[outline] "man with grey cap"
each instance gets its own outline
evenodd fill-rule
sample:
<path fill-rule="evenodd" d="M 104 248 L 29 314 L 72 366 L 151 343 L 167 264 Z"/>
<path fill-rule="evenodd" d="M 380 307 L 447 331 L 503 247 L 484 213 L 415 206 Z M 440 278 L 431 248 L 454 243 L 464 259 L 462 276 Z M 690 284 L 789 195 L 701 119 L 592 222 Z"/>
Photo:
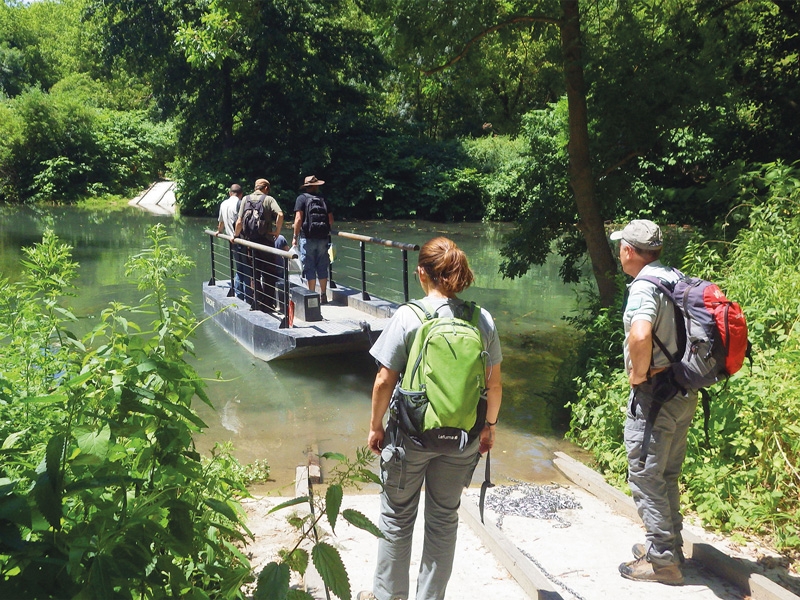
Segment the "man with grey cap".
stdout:
<path fill-rule="evenodd" d="M 686 451 L 687 437 L 697 403 L 697 391 L 680 389 L 673 381 L 669 358 L 654 341 L 658 338 L 669 353 L 676 354 L 678 346 L 675 314 L 672 304 L 656 286 L 642 277 L 658 277 L 670 286 L 681 277 L 678 272 L 662 264 L 659 260 L 663 243 L 660 227 L 650 220 L 633 220 L 621 230 L 611 234 L 610 238 L 619 242 L 619 255 L 623 271 L 633 278 L 623 316 L 624 332 L 624 359 L 630 385 L 624 436 L 628 460 L 628 480 L 634 501 L 646 531 L 646 544 L 637 543 L 633 547 L 634 560 L 621 564 L 618 569 L 624 578 L 643 581 L 653 581 L 671 585 L 683 585 L 682 518 L 680 507 L 679 477 Z"/>

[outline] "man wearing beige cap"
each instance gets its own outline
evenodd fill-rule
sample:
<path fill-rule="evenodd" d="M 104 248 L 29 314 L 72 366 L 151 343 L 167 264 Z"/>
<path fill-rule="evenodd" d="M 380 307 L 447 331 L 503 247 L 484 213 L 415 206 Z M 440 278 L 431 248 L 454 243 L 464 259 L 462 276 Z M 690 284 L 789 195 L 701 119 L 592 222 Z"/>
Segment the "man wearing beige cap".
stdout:
<path fill-rule="evenodd" d="M 245 215 L 248 211 L 259 212 L 263 218 L 261 220 L 266 230 L 260 233 L 251 233 L 248 238 L 249 241 L 274 248 L 275 239 L 280 233 L 284 219 L 284 214 L 277 202 L 269 193 L 270 185 L 268 180 L 261 178 L 256 180 L 253 192 L 242 199 L 234 234 L 234 239 L 243 234 Z M 245 286 L 246 301 L 250 303 L 253 309 L 265 311 L 278 310 L 276 287 L 280 272 L 279 259 L 276 255 L 264 251 L 248 248 L 248 254 L 253 260 L 253 275 L 249 286 Z"/>
<path fill-rule="evenodd" d="M 624 438 L 628 459 L 628 480 L 634 501 L 646 531 L 646 544 L 637 543 L 632 547 L 635 560 L 619 565 L 619 572 L 626 579 L 658 582 L 670 585 L 682 585 L 682 516 L 680 510 L 679 476 L 686 451 L 687 435 L 697 403 L 697 392 L 680 388 L 675 384 L 670 367 L 670 359 L 660 346 L 674 355 L 678 349 L 676 320 L 672 304 L 656 286 L 641 277 L 656 277 L 671 286 L 681 277 L 678 272 L 662 264 L 659 259 L 663 243 L 661 229 L 650 220 L 633 220 L 621 230 L 611 234 L 610 239 L 619 242 L 619 255 L 623 271 L 635 279 L 631 283 L 623 317 L 625 334 L 624 357 L 630 385 Z"/>

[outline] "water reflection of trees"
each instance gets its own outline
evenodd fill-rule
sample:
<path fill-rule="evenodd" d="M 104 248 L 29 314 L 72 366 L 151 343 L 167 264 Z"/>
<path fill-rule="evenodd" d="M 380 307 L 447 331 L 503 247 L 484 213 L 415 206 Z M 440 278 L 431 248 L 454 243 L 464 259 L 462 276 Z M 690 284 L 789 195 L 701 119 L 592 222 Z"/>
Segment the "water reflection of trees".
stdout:
<path fill-rule="evenodd" d="M 446 224 L 407 220 L 337 223 L 338 228 L 404 242 L 421 244 L 437 235 L 450 236 L 465 250 L 476 273 L 476 284 L 462 295 L 489 309 L 497 321 L 504 352 L 504 378 L 506 387 L 504 421 L 523 431 L 550 432 L 546 396 L 551 393 L 551 382 L 575 334 L 562 319 L 574 307 L 574 289 L 559 282 L 557 265 L 550 262 L 515 280 L 504 279 L 499 273 L 499 248 L 508 225 L 474 223 Z M 0 273 L 8 278 L 18 269 L 21 247 L 39 241 L 45 228 L 51 226 L 62 241 L 73 246 L 73 257 L 80 264 L 75 309 L 81 315 L 95 314 L 112 300 L 134 303 L 140 294 L 125 276 L 124 261 L 145 247 L 147 228 L 155 222 L 163 222 L 171 238 L 170 242 L 195 261 L 195 268 L 181 284 L 191 293 L 198 314 L 202 314 L 201 283 L 209 277 L 210 261 L 207 237 L 202 230 L 216 227 L 213 219 L 157 217 L 134 209 L 110 212 L 63 207 L 3 208 L 0 229 Z M 331 384 L 348 391 L 344 396 L 359 396 L 358 390 L 368 386 L 373 364 L 366 358 L 366 376 L 361 369 L 344 378 L 329 373 L 320 384 L 329 392 Z M 320 390 L 306 383 L 308 366 L 280 365 L 282 383 L 289 385 L 282 393 L 292 396 L 290 381 L 316 399 Z M 230 349 L 204 348 L 201 354 L 219 354 L 209 359 L 215 364 L 220 357 L 230 354 Z M 412 297 L 418 297 L 422 291 L 412 277 L 409 286 Z M 412 266 L 416 263 L 416 253 L 410 253 L 409 260 Z M 255 412 L 263 410 L 262 402 L 252 406 Z M 381 261 L 375 260 L 375 270 L 382 270 Z M 392 253 L 392 260 L 399 263 L 399 254 Z M 263 391 L 264 383 L 262 379 L 256 388 Z M 225 346 L 229 340 L 221 338 L 220 345 Z M 229 397 L 228 391 L 219 390 L 222 396 Z"/>

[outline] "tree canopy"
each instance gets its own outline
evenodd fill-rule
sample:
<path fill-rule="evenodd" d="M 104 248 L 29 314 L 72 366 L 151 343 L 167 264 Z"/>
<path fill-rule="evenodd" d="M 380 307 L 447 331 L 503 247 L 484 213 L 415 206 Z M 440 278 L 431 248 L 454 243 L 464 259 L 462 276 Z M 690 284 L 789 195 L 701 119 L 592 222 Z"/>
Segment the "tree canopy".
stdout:
<path fill-rule="evenodd" d="M 213 211 L 228 184 L 267 176 L 287 211 L 303 176 L 313 173 L 328 180 L 328 191 L 339 217 L 421 217 L 446 220 L 503 219 L 518 224 L 504 251 L 503 272 L 516 277 L 555 250 L 563 257 L 563 278 L 576 281 L 587 249 L 603 299 L 609 302 L 614 263 L 606 248 L 603 222 L 638 215 L 709 227 L 730 209 L 729 174 L 750 164 L 798 160 L 799 8 L 777 0 L 665 0 L 661 2 L 594 0 L 353 0 L 285 2 L 276 0 L 153 0 L 53 0 L 28 4 L 6 0 L 0 3 L 0 195 L 5 201 L 71 200 L 100 193 L 127 193 L 167 174 L 179 181 L 179 199 L 184 213 Z"/>

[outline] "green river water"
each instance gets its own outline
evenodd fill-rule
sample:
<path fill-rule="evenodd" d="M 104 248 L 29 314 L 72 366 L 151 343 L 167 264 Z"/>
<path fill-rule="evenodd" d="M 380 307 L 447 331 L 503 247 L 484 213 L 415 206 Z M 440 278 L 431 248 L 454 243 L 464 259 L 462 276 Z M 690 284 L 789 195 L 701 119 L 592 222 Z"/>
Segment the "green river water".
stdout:
<path fill-rule="evenodd" d="M 197 330 L 195 367 L 208 381 L 208 391 L 216 408 L 215 412 L 198 402 L 197 409 L 210 428 L 196 440 L 203 451 L 220 441 L 232 441 L 241 460 L 266 459 L 272 468 L 270 488 L 291 489 L 297 466 L 305 463 L 305 450 L 313 444 L 322 452 L 332 451 L 354 456 L 355 448 L 366 443 L 370 406 L 370 393 L 376 368 L 368 354 L 321 357 L 265 363 L 255 359 L 209 320 Z M 477 282 L 461 295 L 487 308 L 495 318 L 503 347 L 504 399 L 492 463 L 496 479 L 507 477 L 540 482 L 559 478 L 551 463 L 553 450 L 575 451 L 551 426 L 546 398 L 559 363 L 574 337 L 561 318 L 574 308 L 576 290 L 559 282 L 555 263 L 533 269 L 524 277 L 511 281 L 498 274 L 500 242 L 508 224 L 441 224 L 418 221 L 375 222 L 337 223 L 336 229 L 418 244 L 437 235 L 449 235 L 468 254 Z M 145 246 L 148 226 L 163 221 L 176 245 L 195 260 L 195 267 L 181 285 L 191 292 L 198 315 L 202 316 L 201 286 L 211 273 L 206 228 L 216 228 L 215 219 L 157 217 L 134 209 L 112 212 L 66 208 L 3 208 L 0 226 L 0 274 L 13 279 L 18 271 L 22 247 L 38 242 L 45 227 L 51 227 L 63 241 L 73 246 L 73 259 L 80 263 L 76 297 L 69 300 L 77 315 L 87 321 L 86 329 L 110 300 L 134 304 L 142 294 L 124 276 L 124 263 Z M 346 275 L 348 256 L 343 246 L 333 266 Z M 410 287 L 412 297 L 422 293 L 412 278 Z"/>

